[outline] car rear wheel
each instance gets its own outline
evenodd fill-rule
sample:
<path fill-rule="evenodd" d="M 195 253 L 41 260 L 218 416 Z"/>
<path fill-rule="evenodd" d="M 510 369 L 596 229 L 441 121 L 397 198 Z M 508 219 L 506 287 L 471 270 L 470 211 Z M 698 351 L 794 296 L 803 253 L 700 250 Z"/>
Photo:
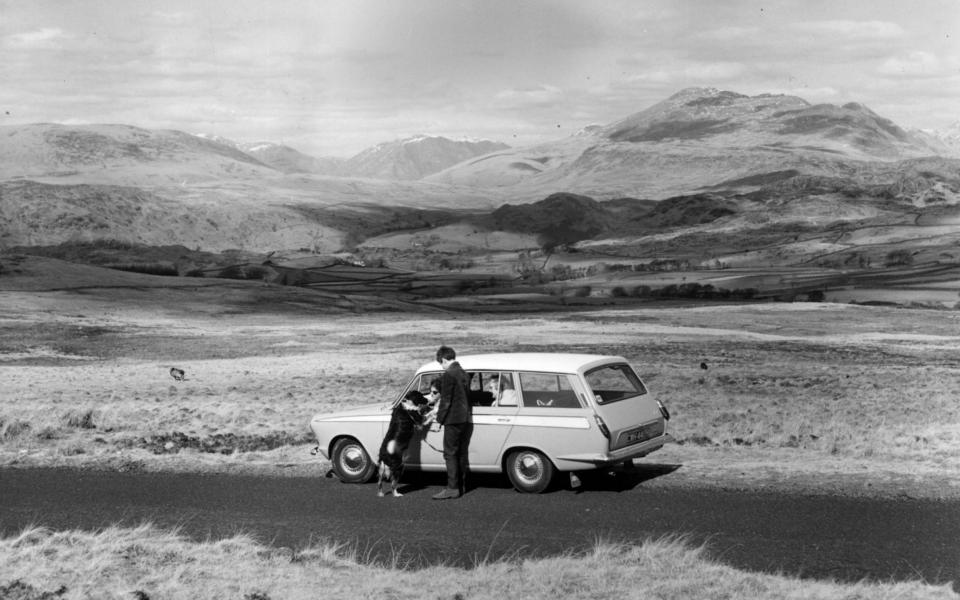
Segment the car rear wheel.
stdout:
<path fill-rule="evenodd" d="M 376 471 L 376 465 L 364 448 L 358 441 L 352 438 L 341 438 L 335 443 L 331 452 L 332 467 L 339 479 L 344 482 L 351 483 L 364 483 L 372 479 Z"/>
<path fill-rule="evenodd" d="M 540 452 L 533 450 L 519 450 L 508 455 L 506 467 L 508 477 L 514 488 L 521 492 L 530 493 L 542 493 L 548 489 L 554 477 L 555 469 L 550 460 Z"/>

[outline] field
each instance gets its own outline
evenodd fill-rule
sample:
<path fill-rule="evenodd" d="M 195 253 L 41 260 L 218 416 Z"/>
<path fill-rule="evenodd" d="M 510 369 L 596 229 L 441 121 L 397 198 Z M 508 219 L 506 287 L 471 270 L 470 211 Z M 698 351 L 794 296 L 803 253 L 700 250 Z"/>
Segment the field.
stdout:
<path fill-rule="evenodd" d="M 670 428 L 677 441 L 642 461 L 680 466 L 652 485 L 794 490 L 813 493 L 960 499 L 960 312 L 826 303 L 680 303 L 578 308 L 548 313 L 450 312 L 246 282 L 175 279 L 120 273 L 110 286 L 67 285 L 14 285 L 0 286 L 0 465 L 22 468 L 52 465 L 102 469 L 208 471 L 321 475 L 328 465 L 310 455 L 309 418 L 317 412 L 392 398 L 442 342 L 463 354 L 496 351 L 568 351 L 619 354 L 630 360 L 673 413 Z M 0 562 L 36 579 L 49 562 L 28 567 L 30 552 L 50 555 L 80 546 L 99 556 L 69 554 L 60 570 L 103 559 L 106 574 L 122 548 L 140 548 L 145 556 L 221 552 L 240 569 L 302 569 L 303 560 L 338 574 L 340 561 L 363 560 L 328 548 L 296 561 L 242 539 L 198 546 L 161 531 L 103 531 L 99 538 L 79 543 L 68 535 L 34 531 L 2 542 Z M 884 586 L 882 590 L 826 584 L 821 595 L 785 579 L 726 573 L 718 593 L 770 597 L 954 597 L 949 590 Z M 632 549 L 618 589 L 640 589 L 630 574 L 656 566 L 676 573 L 725 570 L 700 564 L 696 549 L 653 542 Z M 590 588 L 556 589 L 545 579 L 537 590 L 520 593 L 466 583 L 463 597 L 587 597 Z M 206 568 L 173 562 L 136 570 L 131 577 L 167 577 L 169 568 L 183 574 L 180 591 L 198 589 Z M 547 563 L 516 561 L 471 570 L 470 581 L 499 580 L 511 573 L 561 567 Z M 648 589 L 666 598 L 712 595 L 708 588 Z M 370 594 L 385 589 L 383 565 L 370 565 Z M 600 545 L 595 556 L 563 557 L 586 571 L 608 551 Z M 420 594 L 406 573 L 396 586 L 401 596 Z M 463 580 L 464 574 L 440 566 L 440 578 Z M 168 372 L 173 366 L 186 370 L 186 380 L 176 382 Z M 297 597 L 278 584 L 269 591 L 277 597 Z"/>

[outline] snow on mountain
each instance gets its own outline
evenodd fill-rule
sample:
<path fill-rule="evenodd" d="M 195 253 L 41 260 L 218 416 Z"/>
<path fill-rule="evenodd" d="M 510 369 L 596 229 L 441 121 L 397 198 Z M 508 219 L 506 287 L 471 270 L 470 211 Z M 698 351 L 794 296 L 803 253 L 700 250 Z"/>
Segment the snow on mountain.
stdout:
<path fill-rule="evenodd" d="M 475 157 L 509 148 L 506 144 L 486 140 L 472 141 L 461 140 L 457 141 L 441 136 L 418 135 L 405 139 L 378 144 L 361 152 L 348 160 L 343 165 L 342 174 L 349 176 L 401 180 L 415 180 L 440 171 L 458 163 Z"/>
<path fill-rule="evenodd" d="M 960 158 L 960 121 L 957 121 L 945 130 L 927 129 L 923 129 L 915 130 L 911 132 L 931 146 L 938 154 Z"/>

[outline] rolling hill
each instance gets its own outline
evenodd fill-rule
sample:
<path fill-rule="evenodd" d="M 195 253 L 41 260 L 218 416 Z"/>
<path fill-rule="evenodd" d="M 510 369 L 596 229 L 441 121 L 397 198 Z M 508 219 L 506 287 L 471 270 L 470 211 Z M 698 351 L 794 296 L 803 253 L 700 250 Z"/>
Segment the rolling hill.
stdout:
<path fill-rule="evenodd" d="M 813 105 L 798 97 L 766 94 L 752 96 L 706 88 L 690 88 L 641 111 L 605 125 L 592 126 L 571 137 L 523 148 L 423 137 L 382 144 L 341 163 L 322 165 L 293 149 L 267 143 L 244 147 L 222 140 L 172 131 L 152 131 L 126 125 L 69 126 L 48 124 L 0 128 L 0 249 L 110 240 L 152 246 L 182 246 L 194 252 L 319 253 L 386 247 L 416 256 L 439 252 L 458 257 L 446 264 L 467 264 L 468 257 L 557 245 L 623 257 L 676 256 L 717 263 L 799 264 L 821 260 L 836 264 L 883 262 L 887 253 L 909 247 L 918 258 L 952 260 L 957 237 L 952 233 L 960 200 L 960 161 L 943 150 L 946 144 L 902 128 L 860 104 Z M 878 238 L 850 236 L 850 231 L 882 231 Z"/>
<path fill-rule="evenodd" d="M 401 140 L 379 144 L 363 151 L 344 162 L 339 170 L 339 174 L 352 177 L 362 177 L 382 179 L 415 180 L 436 173 L 461 162 L 472 158 L 508 148 L 506 144 L 485 140 L 460 140 L 456 141 L 440 136 L 429 136 L 421 135 Z"/>
<path fill-rule="evenodd" d="M 437 182 L 510 189 L 515 193 L 547 188 L 586 195 L 599 199 L 630 196 L 656 199 L 704 191 L 726 181 L 731 191 L 752 191 L 768 174 L 788 171 L 817 176 L 870 176 L 874 170 L 886 171 L 885 164 L 937 155 L 938 148 L 859 104 L 813 105 L 797 97 L 773 95 L 750 96 L 708 88 L 691 88 L 680 92 L 647 109 L 610 124 L 556 142 L 498 152 L 454 166 L 426 179 Z"/>
<path fill-rule="evenodd" d="M 240 150 L 262 162 L 284 173 L 312 173 L 324 175 L 338 175 L 343 166 L 344 160 L 332 157 L 317 158 L 303 153 L 287 145 L 268 142 L 256 142 L 252 143 L 237 145 Z"/>

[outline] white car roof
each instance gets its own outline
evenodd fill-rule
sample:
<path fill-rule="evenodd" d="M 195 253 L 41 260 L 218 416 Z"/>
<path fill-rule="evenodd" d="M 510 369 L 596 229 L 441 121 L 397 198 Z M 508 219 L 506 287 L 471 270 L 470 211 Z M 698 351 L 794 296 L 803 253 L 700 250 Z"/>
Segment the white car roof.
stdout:
<path fill-rule="evenodd" d="M 456 356 L 456 360 L 465 371 L 503 370 L 536 371 L 574 373 L 591 368 L 596 365 L 614 362 L 619 363 L 628 362 L 623 357 L 609 355 L 558 353 L 499 353 Z M 430 361 L 419 368 L 417 373 L 428 371 L 437 371 L 442 367 L 435 361 Z"/>

